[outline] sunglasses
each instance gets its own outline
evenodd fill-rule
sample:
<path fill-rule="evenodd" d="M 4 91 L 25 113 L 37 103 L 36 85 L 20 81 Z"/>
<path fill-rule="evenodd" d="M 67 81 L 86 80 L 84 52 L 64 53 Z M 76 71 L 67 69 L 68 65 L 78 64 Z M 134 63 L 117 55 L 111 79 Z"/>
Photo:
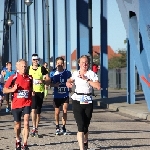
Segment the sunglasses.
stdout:
<path fill-rule="evenodd" d="M 33 61 L 38 61 L 38 59 L 33 59 Z"/>

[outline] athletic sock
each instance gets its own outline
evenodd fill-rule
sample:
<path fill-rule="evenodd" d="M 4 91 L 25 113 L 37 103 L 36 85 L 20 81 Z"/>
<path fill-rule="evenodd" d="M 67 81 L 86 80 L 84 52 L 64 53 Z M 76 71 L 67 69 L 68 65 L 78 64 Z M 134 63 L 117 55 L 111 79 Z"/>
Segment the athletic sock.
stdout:
<path fill-rule="evenodd" d="M 62 128 L 65 129 L 65 125 L 64 124 Z"/>
<path fill-rule="evenodd" d="M 56 129 L 59 129 L 59 125 L 56 125 Z"/>

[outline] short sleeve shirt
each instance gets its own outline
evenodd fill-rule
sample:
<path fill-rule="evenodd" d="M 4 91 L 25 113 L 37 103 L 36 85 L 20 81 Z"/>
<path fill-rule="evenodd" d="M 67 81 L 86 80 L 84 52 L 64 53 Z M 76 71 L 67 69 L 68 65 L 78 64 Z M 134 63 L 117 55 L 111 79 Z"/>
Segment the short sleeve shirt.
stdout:
<path fill-rule="evenodd" d="M 6 82 L 4 87 L 9 88 L 9 87 L 13 87 L 14 84 L 17 84 L 18 86 L 17 90 L 12 94 L 12 109 L 21 108 L 27 106 L 31 106 L 32 102 L 32 93 L 31 89 L 32 85 L 32 77 L 28 75 L 24 75 L 24 76 L 19 74 L 18 72 L 17 74 L 10 76 L 10 77 Z"/>
<path fill-rule="evenodd" d="M 79 71 L 74 71 L 76 72 L 73 72 L 71 79 L 74 80 L 75 86 L 75 92 L 79 93 L 85 93 L 89 94 L 87 93 L 92 93 L 92 86 L 90 86 L 90 85 L 87 81 L 82 79 L 82 78 L 79 77 Z M 87 74 L 84 74 L 86 78 L 92 80 L 93 82 L 98 81 L 98 77 L 97 74 L 90 70 L 89 70 L 85 73 Z M 80 100 L 80 95 L 78 95 L 76 99 L 76 100 Z M 73 93 L 75 94 L 77 93 Z"/>
<path fill-rule="evenodd" d="M 15 71 L 10 71 L 6 70 L 6 73 L 4 79 L 6 82 L 10 76 L 15 74 Z"/>
<path fill-rule="evenodd" d="M 64 72 L 59 72 L 56 70 L 55 70 L 50 73 L 50 77 L 52 82 L 55 83 L 59 82 L 60 83 L 59 87 L 54 87 L 54 98 L 65 98 L 69 96 L 69 90 L 66 85 L 67 79 L 69 79 L 71 76 L 71 72 L 67 70 L 62 71 Z"/>

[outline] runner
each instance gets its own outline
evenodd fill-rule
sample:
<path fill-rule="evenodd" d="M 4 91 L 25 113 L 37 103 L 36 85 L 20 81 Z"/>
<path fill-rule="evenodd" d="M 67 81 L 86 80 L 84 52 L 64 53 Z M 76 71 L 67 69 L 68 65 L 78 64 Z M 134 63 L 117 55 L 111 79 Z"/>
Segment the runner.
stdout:
<path fill-rule="evenodd" d="M 55 114 L 56 130 L 56 135 L 61 134 L 66 134 L 66 127 L 65 127 L 67 119 L 67 112 L 69 101 L 69 91 L 67 87 L 66 86 L 67 78 L 68 80 L 71 76 L 71 72 L 67 70 L 63 69 L 64 65 L 64 59 L 61 57 L 59 57 L 55 59 L 56 65 L 56 69 L 51 72 L 50 74 L 51 82 L 52 80 L 51 87 L 54 87 L 54 102 Z M 59 122 L 59 118 L 60 110 L 61 104 L 63 108 L 63 112 L 62 123 L 63 125 L 61 130 L 60 131 Z"/>
<path fill-rule="evenodd" d="M 81 68 L 77 71 L 73 72 L 72 77 L 68 80 L 66 84 L 68 88 L 72 88 L 73 84 L 75 84 L 75 93 L 70 97 L 73 99 L 72 104 L 74 116 L 78 127 L 77 139 L 79 144 L 80 150 L 87 150 L 88 148 L 88 129 L 92 115 L 93 110 L 92 93 L 92 87 L 97 88 L 99 91 L 100 89 L 100 84 L 98 81 L 98 77 L 93 71 L 89 70 L 88 70 L 90 62 L 90 60 L 88 56 L 86 55 L 82 55 L 84 56 L 81 56 L 78 62 L 80 67 Z"/>
<path fill-rule="evenodd" d="M 12 70 L 12 63 L 11 62 L 7 62 L 6 67 L 8 69 L 3 72 L 4 79 L 5 83 L 9 78 L 10 76 L 15 74 L 15 71 Z M 6 95 L 5 93 L 6 105 L 6 112 L 10 112 L 11 111 L 9 102 L 9 98 L 10 96 L 8 92 Z"/>
<path fill-rule="evenodd" d="M 38 138 L 38 126 L 40 121 L 40 117 L 42 105 L 43 103 L 44 93 L 45 87 L 44 89 L 45 84 L 49 84 L 50 83 L 50 79 L 47 71 L 42 65 L 42 67 L 38 64 L 39 60 L 38 54 L 33 54 L 32 57 L 32 65 L 27 68 L 27 74 L 31 75 L 33 78 L 33 90 L 35 91 L 35 95 L 32 98 L 32 120 L 33 128 L 31 132 L 31 136 L 33 137 L 37 136 Z M 43 77 L 45 76 L 45 78 Z M 43 79 L 44 78 L 44 81 Z"/>
<path fill-rule="evenodd" d="M 21 150 L 21 142 L 20 138 L 21 128 L 21 117 L 23 112 L 24 118 L 23 138 L 23 143 L 22 150 L 27 150 L 29 149 L 27 143 L 28 136 L 29 132 L 29 116 L 31 111 L 32 95 L 34 95 L 34 93 L 32 90 L 32 85 L 33 81 L 31 76 L 27 75 L 25 75 L 25 73 L 27 65 L 25 60 L 21 59 L 22 60 L 19 60 L 18 68 L 19 72 L 9 77 L 9 78 L 6 82 L 3 91 L 5 94 L 8 93 L 12 93 L 12 112 L 14 119 L 14 128 L 16 136 L 16 150 Z"/>

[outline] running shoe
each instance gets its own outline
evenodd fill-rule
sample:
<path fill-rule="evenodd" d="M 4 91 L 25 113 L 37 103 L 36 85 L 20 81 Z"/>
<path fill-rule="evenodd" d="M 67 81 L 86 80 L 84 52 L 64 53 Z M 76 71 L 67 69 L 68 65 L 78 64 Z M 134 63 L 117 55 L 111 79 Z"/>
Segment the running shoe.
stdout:
<path fill-rule="evenodd" d="M 61 130 L 61 134 L 66 135 L 67 133 L 66 128 L 62 128 Z"/>
<path fill-rule="evenodd" d="M 60 133 L 60 129 L 56 129 L 56 133 L 54 134 L 59 135 Z"/>
<path fill-rule="evenodd" d="M 27 145 L 23 145 L 21 150 L 29 150 L 29 149 Z"/>
<path fill-rule="evenodd" d="M 10 112 L 10 107 L 6 107 L 6 112 Z"/>
<path fill-rule="evenodd" d="M 35 135 L 33 136 L 38 137 L 39 137 L 38 133 L 38 129 L 35 129 Z"/>
<path fill-rule="evenodd" d="M 34 129 L 33 128 L 30 134 L 32 137 L 38 137 L 38 130 Z"/>
<path fill-rule="evenodd" d="M 87 150 L 88 148 L 88 142 L 84 143 L 84 150 Z"/>
<path fill-rule="evenodd" d="M 21 142 L 19 141 L 20 142 L 16 141 L 16 150 L 21 150 Z"/>
<path fill-rule="evenodd" d="M 33 128 L 30 134 L 33 138 L 35 135 L 36 130 L 34 129 Z"/>

